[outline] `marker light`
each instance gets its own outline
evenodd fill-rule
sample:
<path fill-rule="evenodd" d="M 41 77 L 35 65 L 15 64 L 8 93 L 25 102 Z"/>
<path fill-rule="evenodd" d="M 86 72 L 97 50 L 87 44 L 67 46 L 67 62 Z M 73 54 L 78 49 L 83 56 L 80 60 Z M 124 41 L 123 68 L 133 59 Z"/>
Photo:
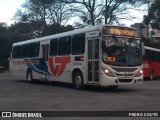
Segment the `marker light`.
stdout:
<path fill-rule="evenodd" d="M 143 69 L 139 70 L 135 76 L 135 77 L 139 77 L 143 74 L 143 70 L 141 70 Z"/>
<path fill-rule="evenodd" d="M 109 72 L 108 68 L 107 70 L 106 68 L 105 73 L 108 74 Z"/>
<path fill-rule="evenodd" d="M 112 73 L 113 72 L 108 69 L 104 67 L 102 67 L 102 69 L 107 76 L 114 77 L 114 74 Z"/>
<path fill-rule="evenodd" d="M 139 73 L 142 74 L 143 74 L 143 70 L 140 70 Z"/>

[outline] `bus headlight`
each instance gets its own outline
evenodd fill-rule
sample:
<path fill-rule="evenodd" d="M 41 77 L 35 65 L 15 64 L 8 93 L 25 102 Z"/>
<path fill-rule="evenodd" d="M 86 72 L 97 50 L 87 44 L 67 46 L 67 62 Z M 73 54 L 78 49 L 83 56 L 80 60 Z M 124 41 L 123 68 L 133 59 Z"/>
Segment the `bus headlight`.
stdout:
<path fill-rule="evenodd" d="M 135 77 L 138 77 L 142 75 L 143 74 L 143 70 L 141 70 L 143 69 L 139 70 L 137 74 L 136 73 Z"/>
<path fill-rule="evenodd" d="M 108 69 L 104 67 L 102 67 L 102 69 L 106 75 L 111 77 L 115 77 L 113 73 L 113 72 Z"/>

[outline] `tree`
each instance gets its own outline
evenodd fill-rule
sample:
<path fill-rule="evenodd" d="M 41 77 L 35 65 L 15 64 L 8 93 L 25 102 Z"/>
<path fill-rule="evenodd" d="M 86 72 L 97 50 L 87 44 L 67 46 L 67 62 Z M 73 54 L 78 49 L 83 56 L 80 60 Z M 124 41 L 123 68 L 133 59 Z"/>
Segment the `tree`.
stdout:
<path fill-rule="evenodd" d="M 77 0 L 69 2 L 71 1 L 69 0 L 70 1 L 65 1 L 65 2 L 70 4 L 74 4 L 76 5 L 73 5 L 77 7 L 73 8 L 76 13 L 77 11 L 77 14 L 75 13 L 74 12 L 75 16 L 79 16 L 81 19 L 83 23 L 80 25 L 83 27 L 87 25 L 91 25 L 93 26 L 98 22 L 102 22 L 100 21 L 101 19 L 100 12 L 99 12 L 102 8 L 103 6 L 101 2 L 102 1 L 94 0 Z M 79 21 L 78 23 L 80 23 Z M 83 24 L 85 25 L 82 25 Z"/>
<path fill-rule="evenodd" d="M 151 5 L 151 6 L 148 11 L 148 15 L 144 16 L 144 22 L 148 25 L 150 25 L 152 29 L 159 29 L 160 31 L 160 0 L 154 0 L 156 1 L 152 4 Z"/>
<path fill-rule="evenodd" d="M 8 31 L 8 28 L 6 24 L 7 23 L 0 23 L 0 66 L 4 66 L 7 70 L 9 66 L 8 62 L 8 58 L 10 54 L 11 47 L 11 43 L 9 38 L 11 37 L 9 37 L 10 35 Z"/>
<path fill-rule="evenodd" d="M 129 14 L 131 13 L 127 10 L 131 10 L 133 9 L 134 11 L 136 7 L 138 11 L 139 10 L 141 10 L 137 8 L 143 4 L 146 4 L 148 0 L 105 0 L 104 10 L 103 11 L 103 15 L 105 19 L 105 24 L 116 23 L 114 22 L 119 23 L 121 19 L 122 20 L 130 20 L 135 19 L 135 17 Z"/>
<path fill-rule="evenodd" d="M 0 59 L 5 58 L 3 57 L 7 57 L 6 56 L 4 52 L 4 50 L 6 50 L 4 42 L 5 44 L 7 40 L 6 41 L 7 32 L 7 28 L 6 23 L 0 23 L 0 46 L 1 44 L 0 49 Z"/>
<path fill-rule="evenodd" d="M 79 21 L 75 21 L 75 25 L 79 27 L 84 27 L 88 25 L 90 25 L 95 26 L 93 25 L 103 22 L 101 21 L 102 17 L 101 19 L 102 16 L 99 14 L 101 14 L 100 10 L 101 11 L 103 6 L 102 1 L 102 0 L 97 1 L 99 0 L 60 0 L 64 3 L 69 4 L 75 7 L 70 8 L 75 12 L 73 13 L 75 18 L 79 17 L 78 18 L 77 20 Z"/>
<path fill-rule="evenodd" d="M 18 23 L 19 23 L 23 26 L 26 26 L 25 30 L 26 28 L 30 32 L 26 32 L 26 35 L 31 36 L 32 36 L 32 38 L 44 36 L 61 32 L 63 32 L 64 31 L 60 28 L 64 28 L 65 24 L 67 23 L 69 19 L 72 14 L 72 12 L 68 4 L 62 3 L 61 1 L 57 0 L 27 0 L 23 5 L 23 9 L 19 9 L 16 13 L 14 18 L 16 19 Z M 57 29 L 58 30 L 53 30 L 56 32 L 51 32 L 50 28 L 51 29 L 53 29 L 49 26 L 51 26 Z M 71 31 L 73 29 L 72 27 Z"/>
<path fill-rule="evenodd" d="M 94 25 L 98 23 L 98 22 L 101 23 L 104 19 L 105 23 L 105 24 L 109 24 L 119 22 L 119 20 L 124 19 L 130 19 L 134 18 L 125 10 L 131 9 L 134 9 L 135 5 L 137 7 L 145 3 L 147 3 L 148 0 L 61 0 L 64 2 L 70 4 L 76 4 L 73 6 L 77 6 L 78 9 L 74 11 L 76 11 L 82 14 L 79 14 L 80 19 L 84 22 L 84 25 Z"/>
<path fill-rule="evenodd" d="M 23 7 L 23 9 L 19 9 L 15 15 L 15 19 L 19 22 L 19 21 L 22 22 L 39 21 L 41 21 L 43 24 L 45 26 L 49 24 L 56 24 L 65 25 L 65 24 L 68 20 L 70 17 L 72 13 L 71 8 L 70 10 L 70 5 L 60 2 L 62 1 L 56 0 L 28 0 L 22 5 Z"/>
<path fill-rule="evenodd" d="M 65 25 L 66 25 L 66 24 L 71 17 L 73 12 L 72 8 L 71 10 L 72 6 L 62 2 L 59 0 L 54 0 L 56 1 L 52 4 L 51 5 L 48 9 L 48 17 L 51 24 L 59 24 L 60 26 Z"/>
<path fill-rule="evenodd" d="M 144 43 L 148 46 L 149 46 L 160 49 L 160 42 L 159 40 L 155 40 L 152 38 L 155 33 L 154 29 L 160 30 L 160 0 L 155 0 L 154 3 L 152 3 L 148 11 L 148 15 L 145 15 L 144 18 L 144 22 L 148 27 L 149 25 L 149 29 L 151 26 L 150 36 L 150 38 L 147 42 L 145 39 Z"/>

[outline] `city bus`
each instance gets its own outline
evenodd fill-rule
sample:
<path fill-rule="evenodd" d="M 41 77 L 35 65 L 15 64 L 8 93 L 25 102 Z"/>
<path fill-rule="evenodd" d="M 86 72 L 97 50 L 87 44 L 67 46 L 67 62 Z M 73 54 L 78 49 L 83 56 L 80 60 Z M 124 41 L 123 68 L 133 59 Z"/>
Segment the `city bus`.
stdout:
<path fill-rule="evenodd" d="M 160 76 L 160 49 L 157 49 L 152 47 L 144 46 L 145 51 L 145 55 L 143 57 L 143 64 L 144 70 L 143 68 L 144 74 L 144 78 L 149 78 L 149 80 L 153 80 L 155 78 Z"/>
<path fill-rule="evenodd" d="M 10 70 L 12 74 L 18 75 L 24 77 L 25 75 L 29 82 L 33 82 L 36 80 L 44 81 L 43 80 L 64 82 L 74 84 L 75 88 L 80 89 L 84 88 L 84 86 L 89 85 L 104 86 L 108 86 L 112 88 L 116 88 L 121 85 L 138 84 L 142 84 L 143 80 L 142 47 L 140 38 L 136 29 L 134 28 L 121 26 L 109 25 L 99 25 L 85 28 L 84 28 L 62 33 L 39 38 L 29 40 L 16 43 L 13 44 L 11 53 L 10 62 Z"/>

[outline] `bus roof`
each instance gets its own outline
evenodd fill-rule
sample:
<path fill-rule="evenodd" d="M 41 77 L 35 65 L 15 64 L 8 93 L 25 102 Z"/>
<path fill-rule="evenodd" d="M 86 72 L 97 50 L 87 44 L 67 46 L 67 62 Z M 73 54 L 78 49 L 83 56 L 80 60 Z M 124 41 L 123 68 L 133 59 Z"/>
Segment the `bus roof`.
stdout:
<path fill-rule="evenodd" d="M 150 47 L 146 46 L 144 46 L 145 49 L 153 51 L 160 52 L 160 49 Z"/>
<path fill-rule="evenodd" d="M 112 27 L 116 26 L 123 27 L 127 27 L 125 26 L 115 25 L 111 25 L 105 24 L 107 25 L 99 25 L 83 28 L 74 30 L 66 32 L 56 34 L 43 37 L 37 38 L 32 39 L 20 42 L 14 43 L 13 46 L 21 45 L 24 44 L 36 42 L 41 41 L 48 40 L 52 39 L 66 36 L 71 35 L 78 34 L 82 33 L 89 32 L 97 30 L 101 30 L 103 26 L 114 26 Z M 136 30 L 137 29 L 132 27 L 128 27 L 126 28 L 131 28 Z"/>

